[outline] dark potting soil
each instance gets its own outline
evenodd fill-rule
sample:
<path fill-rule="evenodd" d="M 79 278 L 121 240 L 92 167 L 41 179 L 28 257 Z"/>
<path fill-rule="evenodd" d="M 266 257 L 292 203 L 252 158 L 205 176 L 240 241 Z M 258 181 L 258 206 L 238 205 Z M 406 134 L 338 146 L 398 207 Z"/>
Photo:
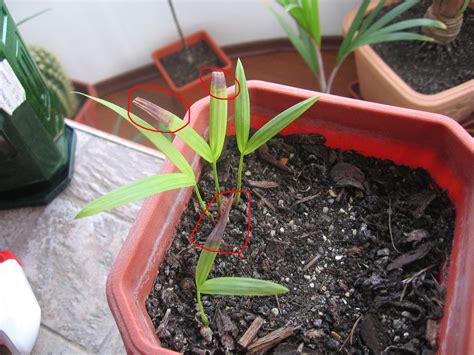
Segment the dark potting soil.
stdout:
<path fill-rule="evenodd" d="M 224 65 L 208 44 L 204 41 L 199 42 L 189 46 L 187 50 L 182 50 L 160 60 L 171 79 L 178 88 L 199 78 L 200 74 L 200 69 L 205 66 L 223 67 Z"/>
<path fill-rule="evenodd" d="M 474 78 L 474 10 L 469 8 L 465 11 L 463 24 L 459 36 L 452 44 L 445 46 L 434 43 L 414 41 L 399 41 L 382 43 L 373 45 L 374 49 L 393 70 L 411 87 L 418 92 L 426 94 L 434 94 L 451 88 Z M 396 20 L 399 21 L 414 18 L 423 18 L 426 10 L 432 2 L 431 0 L 422 0 Z M 391 8 L 387 6 L 386 10 L 381 11 L 380 16 Z M 421 32 L 418 28 L 415 32 Z"/>
<path fill-rule="evenodd" d="M 242 255 L 218 255 L 210 276 L 239 276 L 271 280 L 287 287 L 289 292 L 280 296 L 252 297 L 204 296 L 203 303 L 213 334 L 212 341 L 206 342 L 200 333 L 201 323 L 196 307 L 194 274 L 200 250 L 189 243 L 189 236 L 201 213 L 194 198 L 184 214 L 146 305 L 154 326 L 158 328 L 169 308 L 167 326 L 158 332 L 163 346 L 188 353 L 203 351 L 241 353 L 245 350 L 237 343 L 256 317 L 264 318 L 265 323 L 258 333 L 259 338 L 282 327 L 292 327 L 294 334 L 269 350 L 276 354 L 295 349 L 302 343 L 306 352 L 335 353 L 340 349 L 353 354 L 379 353 L 386 349 L 390 353 L 432 353 L 436 348 L 437 321 L 443 317 L 444 284 L 449 258 L 454 226 L 455 210 L 445 191 L 441 190 L 425 171 L 396 165 L 390 161 L 364 157 L 352 151 L 332 150 L 325 146 L 323 137 L 315 134 L 272 139 L 267 145 L 268 149 L 246 157 L 243 187 L 252 191 L 251 214 L 251 239 Z M 239 206 L 232 208 L 221 250 L 239 250 L 245 238 L 247 225 L 246 194 Z M 230 138 L 219 167 L 222 190 L 235 188 L 238 159 L 234 140 Z M 214 194 L 212 173 L 209 169 L 203 172 L 200 188 L 208 202 Z M 212 224 L 204 218 L 196 234 L 202 244 L 212 230 Z"/>

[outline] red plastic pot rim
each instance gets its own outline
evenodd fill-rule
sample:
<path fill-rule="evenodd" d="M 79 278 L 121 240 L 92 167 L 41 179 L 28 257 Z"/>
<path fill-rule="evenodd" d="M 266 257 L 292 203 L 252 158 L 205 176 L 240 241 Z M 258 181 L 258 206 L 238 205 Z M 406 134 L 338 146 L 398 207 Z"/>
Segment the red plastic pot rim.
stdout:
<path fill-rule="evenodd" d="M 4 262 L 8 260 L 16 260 L 20 266 L 21 265 L 23 264 L 21 262 L 15 254 L 10 251 L 6 250 L 0 250 L 0 263 Z"/>

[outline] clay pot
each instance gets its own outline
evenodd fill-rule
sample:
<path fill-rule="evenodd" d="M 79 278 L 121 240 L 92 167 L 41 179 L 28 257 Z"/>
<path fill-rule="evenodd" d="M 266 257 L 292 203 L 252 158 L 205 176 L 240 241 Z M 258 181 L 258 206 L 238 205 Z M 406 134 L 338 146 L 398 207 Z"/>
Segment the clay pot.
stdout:
<path fill-rule="evenodd" d="M 158 69 L 171 89 L 171 90 L 185 98 L 190 104 L 207 95 L 208 93 L 200 84 L 200 80 L 199 78 L 182 86 L 177 86 L 173 81 L 162 64 L 160 59 L 167 57 L 183 49 L 182 42 L 179 40 L 167 46 L 157 50 L 152 53 L 152 57 Z M 186 45 L 192 45 L 201 41 L 204 41 L 208 45 L 223 64 L 224 64 L 223 69 L 230 70 L 232 66 L 232 62 L 229 58 L 206 31 L 199 31 L 185 38 Z M 209 87 L 211 79 L 211 71 L 208 71 L 207 74 L 202 77 L 203 82 Z"/>
<path fill-rule="evenodd" d="M 96 124 L 96 108 L 97 102 L 95 101 L 81 96 L 79 97 L 80 101 L 83 97 L 85 99 L 78 109 L 73 119 L 74 121 L 86 124 L 95 128 Z M 97 92 L 95 87 L 91 84 L 76 80 L 72 80 L 72 83 L 75 90 L 92 96 L 97 96 Z"/>
<path fill-rule="evenodd" d="M 467 118 L 474 110 L 474 80 L 470 80 L 452 88 L 435 94 L 429 95 L 420 93 L 414 90 L 395 73 L 375 51 L 368 45 L 359 48 L 355 51 L 356 67 L 360 88 L 361 95 L 365 100 L 426 111 L 440 113 L 448 116 L 458 121 Z M 345 18 L 343 24 L 343 32 L 347 33 L 358 9 L 353 9 Z M 370 12 L 379 0 L 373 0 L 369 6 L 368 11 Z M 388 3 L 398 2 L 393 0 Z"/>
<path fill-rule="evenodd" d="M 441 187 L 447 189 L 456 207 L 456 225 L 450 264 L 444 317 L 441 323 L 439 336 L 440 354 L 461 354 L 474 353 L 473 303 L 474 281 L 474 214 L 474 141 L 457 123 L 445 116 L 383 105 L 336 96 L 321 94 L 321 100 L 285 130 L 282 134 L 300 134 L 317 133 L 325 136 L 330 147 L 346 150 L 352 149 L 364 155 L 385 159 L 390 159 L 397 163 L 426 169 Z M 173 354 L 171 350 L 162 348 L 146 309 L 145 302 L 152 288 L 161 264 L 172 241 L 173 234 L 193 192 L 192 187 L 158 194 L 146 200 L 129 235 L 116 260 L 107 281 L 107 298 L 128 352 L 135 354 Z M 316 95 L 311 91 L 259 81 L 248 81 L 251 100 L 252 128 L 259 128 L 278 113 L 302 100 Z M 192 106 L 194 120 L 190 123 L 196 131 L 206 136 L 208 128 L 209 98 L 203 98 Z M 192 165 L 197 176 L 201 170 L 201 159 L 179 139 L 175 139 L 174 143 Z M 167 159 L 163 165 L 161 172 L 165 174 L 178 171 Z M 229 134 L 233 134 L 232 115 L 229 124 Z M 229 113 L 234 113 L 231 102 Z M 234 91 L 230 87 L 229 95 Z"/>

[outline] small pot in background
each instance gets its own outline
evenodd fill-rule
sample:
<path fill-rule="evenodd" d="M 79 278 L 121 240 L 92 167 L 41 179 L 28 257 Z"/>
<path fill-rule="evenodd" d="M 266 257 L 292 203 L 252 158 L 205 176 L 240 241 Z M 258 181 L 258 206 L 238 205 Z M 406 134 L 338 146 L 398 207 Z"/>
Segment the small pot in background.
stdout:
<path fill-rule="evenodd" d="M 162 62 L 163 59 L 184 50 L 183 47 L 182 42 L 179 40 L 167 46 L 157 50 L 152 53 L 152 57 L 158 69 L 173 92 L 183 97 L 191 104 L 199 99 L 208 95 L 208 92 L 201 86 L 201 82 L 199 78 L 180 86 L 177 85 L 164 66 Z M 222 69 L 230 70 L 232 66 L 232 62 L 229 58 L 206 31 L 199 31 L 185 38 L 185 42 L 189 47 L 200 42 L 204 41 L 209 47 L 222 64 Z M 211 79 L 211 70 L 205 75 L 201 78 L 206 86 L 209 87 Z M 199 72 L 200 68 L 195 68 Z"/>

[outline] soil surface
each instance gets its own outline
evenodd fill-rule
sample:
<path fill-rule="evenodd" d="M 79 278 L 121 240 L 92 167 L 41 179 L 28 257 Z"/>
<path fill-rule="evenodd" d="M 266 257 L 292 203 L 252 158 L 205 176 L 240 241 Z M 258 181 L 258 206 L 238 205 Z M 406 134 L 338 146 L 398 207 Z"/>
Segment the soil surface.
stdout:
<path fill-rule="evenodd" d="M 304 135 L 272 139 L 263 150 L 246 157 L 243 187 L 252 191 L 251 214 L 251 239 L 242 255 L 218 255 L 210 276 L 242 276 L 275 281 L 289 288 L 289 293 L 278 296 L 252 297 L 204 296 L 203 303 L 213 333 L 210 341 L 204 340 L 195 296 L 194 273 L 200 250 L 189 243 L 189 236 L 201 213 L 197 202 L 193 199 L 183 217 L 146 305 L 154 326 L 158 328 L 168 308 L 167 327 L 157 330 L 164 347 L 188 353 L 242 353 L 246 351 L 237 343 L 257 316 L 266 321 L 257 334 L 259 338 L 282 327 L 290 327 L 293 334 L 268 350 L 274 353 L 290 353 L 304 346 L 303 353 L 335 353 L 342 348 L 345 353 L 357 354 L 380 353 L 432 353 L 436 348 L 437 321 L 443 316 L 444 287 L 454 227 L 455 210 L 445 191 L 441 190 L 424 170 L 398 166 L 390 161 L 364 157 L 352 151 L 343 152 L 327 148 L 321 135 Z M 246 236 L 247 218 L 247 197 L 243 195 L 240 205 L 232 208 L 221 250 L 239 250 Z M 220 164 L 221 190 L 235 188 L 238 158 L 234 139 L 229 139 Z M 208 202 L 214 194 L 212 171 L 203 171 L 199 188 Z M 202 243 L 212 230 L 212 223 L 204 219 L 196 234 Z"/>
<path fill-rule="evenodd" d="M 178 88 L 197 79 L 199 79 L 200 69 L 205 66 L 223 67 L 224 65 L 213 51 L 211 47 L 204 41 L 201 41 L 192 45 L 188 46 L 187 50 L 182 50 L 160 60 L 171 79 Z"/>
<path fill-rule="evenodd" d="M 433 43 L 414 41 L 403 41 L 389 42 L 373 45 L 374 49 L 393 70 L 411 87 L 418 92 L 426 94 L 434 94 L 458 85 L 474 78 L 474 10 L 468 8 L 464 14 L 464 21 L 458 38 L 452 43 L 446 46 Z M 431 5 L 432 0 L 422 0 L 419 4 L 414 6 L 396 20 L 399 21 L 414 18 L 423 18 L 426 10 Z M 379 17 L 391 8 L 387 6 L 387 10 L 380 11 Z M 415 32 L 421 32 L 418 28 Z"/>

